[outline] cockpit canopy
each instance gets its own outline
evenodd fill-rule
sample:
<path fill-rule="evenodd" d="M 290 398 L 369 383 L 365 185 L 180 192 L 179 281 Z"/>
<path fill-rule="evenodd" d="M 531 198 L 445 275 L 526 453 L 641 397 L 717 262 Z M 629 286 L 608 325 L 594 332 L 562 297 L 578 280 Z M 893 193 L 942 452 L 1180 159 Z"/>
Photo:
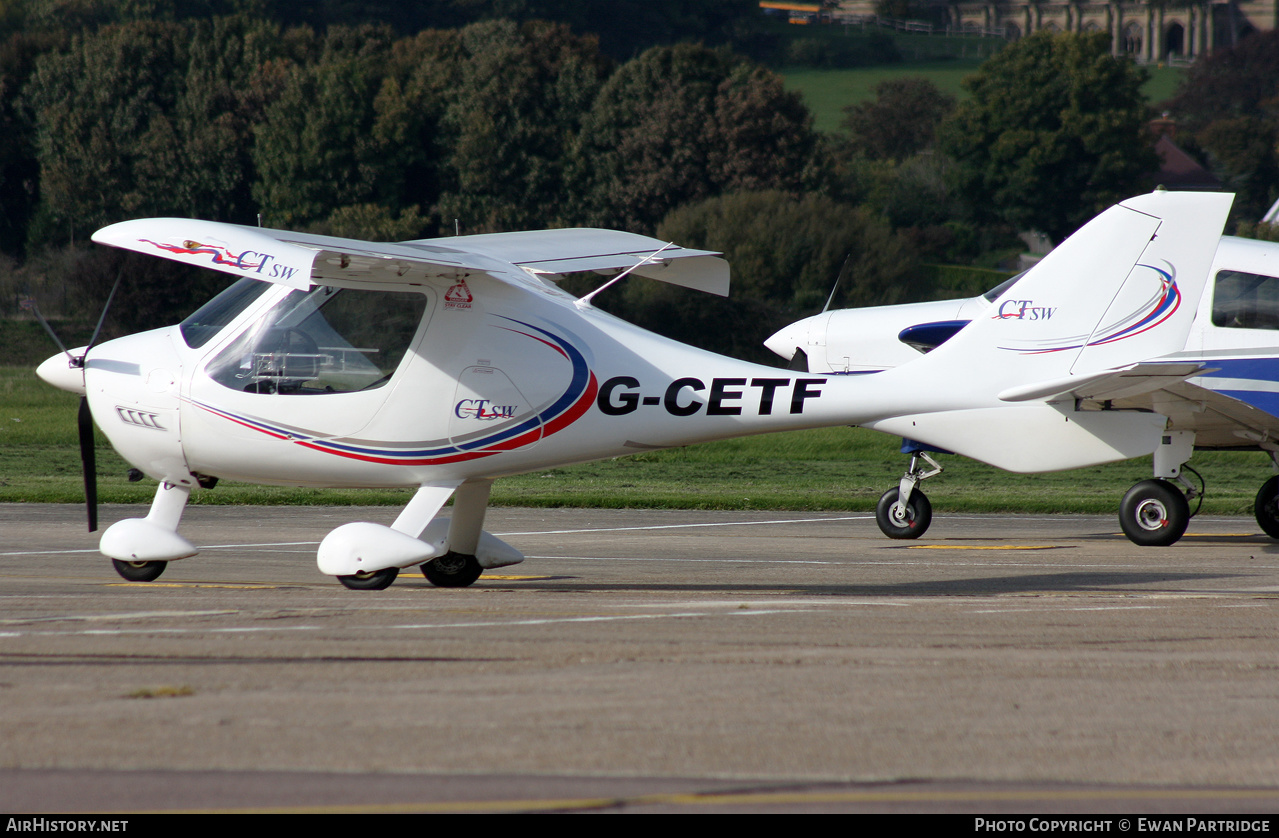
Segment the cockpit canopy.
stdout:
<path fill-rule="evenodd" d="M 426 309 L 427 299 L 422 293 L 403 291 L 368 291 L 317 286 L 308 291 L 293 290 L 279 300 L 206 365 L 205 372 L 220 385 L 240 391 L 265 394 L 298 395 L 353 392 L 378 388 L 389 380 L 411 346 Z M 243 278 L 181 323 L 182 338 L 193 348 L 201 346 L 228 325 L 271 285 Z"/>

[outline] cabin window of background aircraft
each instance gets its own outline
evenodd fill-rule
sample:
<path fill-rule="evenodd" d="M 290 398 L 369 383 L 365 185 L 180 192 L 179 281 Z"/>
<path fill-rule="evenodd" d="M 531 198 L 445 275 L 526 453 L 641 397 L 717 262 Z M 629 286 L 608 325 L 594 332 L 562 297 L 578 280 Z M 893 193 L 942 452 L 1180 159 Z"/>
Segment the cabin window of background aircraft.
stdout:
<path fill-rule="evenodd" d="M 1218 327 L 1261 329 L 1279 329 L 1279 278 L 1270 276 L 1223 269 L 1216 274 L 1212 318 L 1212 323 Z"/>
<path fill-rule="evenodd" d="M 214 358 L 205 372 L 222 386 L 251 393 L 294 395 L 344 393 L 375 389 L 387 383 L 409 349 L 426 308 L 427 300 L 422 293 L 354 290 L 320 286 L 307 291 L 293 291 L 273 307 L 266 316 Z"/>
<path fill-rule="evenodd" d="M 265 291 L 272 286 L 268 283 L 248 278 L 242 278 L 224 290 L 180 323 L 180 331 L 186 343 L 192 348 L 199 348 L 224 328 Z"/>

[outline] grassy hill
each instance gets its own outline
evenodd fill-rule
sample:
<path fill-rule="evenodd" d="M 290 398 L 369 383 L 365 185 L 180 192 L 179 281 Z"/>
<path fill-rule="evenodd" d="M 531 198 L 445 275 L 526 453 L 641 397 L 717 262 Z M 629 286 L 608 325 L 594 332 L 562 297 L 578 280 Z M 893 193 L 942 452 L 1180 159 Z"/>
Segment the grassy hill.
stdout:
<path fill-rule="evenodd" d="M 814 114 L 816 129 L 825 132 L 838 131 L 844 107 L 873 97 L 873 88 L 883 80 L 905 76 L 925 76 L 941 89 L 958 97 L 964 96 L 961 81 L 981 64 L 980 59 L 957 59 L 908 62 L 850 69 L 817 69 L 805 67 L 790 67 L 779 70 L 788 89 L 799 91 Z M 1169 99 L 1175 92 L 1186 71 L 1181 68 L 1159 66 L 1146 68 L 1151 77 L 1143 89 L 1152 105 Z"/>

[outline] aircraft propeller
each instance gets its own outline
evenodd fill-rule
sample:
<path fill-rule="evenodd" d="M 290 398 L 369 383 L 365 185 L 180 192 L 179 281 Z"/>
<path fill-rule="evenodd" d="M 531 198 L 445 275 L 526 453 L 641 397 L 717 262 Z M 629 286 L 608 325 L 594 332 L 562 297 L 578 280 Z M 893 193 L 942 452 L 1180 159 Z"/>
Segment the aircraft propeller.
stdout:
<path fill-rule="evenodd" d="M 98 529 L 97 514 L 96 460 L 93 417 L 87 396 L 82 389 L 77 420 L 79 443 L 84 485 L 88 532 L 94 532 Z M 118 274 L 89 342 L 79 356 L 73 355 L 64 345 L 33 301 L 29 301 L 29 307 L 56 344 L 68 358 L 68 368 L 78 370 L 82 384 L 88 354 L 97 342 L 122 274 Z"/>

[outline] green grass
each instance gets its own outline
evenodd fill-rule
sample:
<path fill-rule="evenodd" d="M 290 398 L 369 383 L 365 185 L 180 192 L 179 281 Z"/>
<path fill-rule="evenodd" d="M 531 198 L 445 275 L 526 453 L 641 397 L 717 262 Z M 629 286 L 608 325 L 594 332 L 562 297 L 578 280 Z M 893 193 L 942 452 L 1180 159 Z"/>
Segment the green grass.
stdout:
<path fill-rule="evenodd" d="M 779 71 L 787 88 L 800 92 L 814 116 L 816 130 L 828 133 L 838 131 L 843 117 L 842 108 L 874 98 L 874 87 L 884 81 L 905 76 L 925 76 L 942 90 L 958 97 L 963 95 L 961 80 L 976 70 L 981 61 L 971 59 L 885 65 L 863 68 L 822 70 L 802 67 L 785 68 Z"/>
<path fill-rule="evenodd" d="M 875 86 L 884 80 L 906 76 L 925 76 L 944 91 L 961 98 L 965 95 L 961 84 L 963 79 L 975 71 L 981 62 L 977 59 L 955 59 L 894 64 L 863 68 L 824 70 L 796 67 L 779 70 L 788 89 L 799 91 L 814 114 L 816 129 L 827 133 L 839 131 L 843 107 L 873 98 Z M 1147 68 L 1152 76 L 1142 90 L 1153 105 L 1172 97 L 1185 73 L 1185 69 L 1159 66 Z"/>
<path fill-rule="evenodd" d="M 715 509 L 872 510 L 880 494 L 897 482 L 906 464 L 897 439 L 863 429 L 835 428 L 750 437 L 549 470 L 497 480 L 491 500 L 498 505 Z M 83 497 L 76 434 L 77 397 L 48 387 L 36 379 L 30 368 L 0 368 L 0 502 L 81 502 Z M 1150 476 L 1150 459 L 1047 475 L 1011 475 L 958 456 L 941 456 L 948 473 L 924 484 L 936 510 L 948 512 L 1045 512 L 1112 513 L 1130 484 Z M 1209 495 L 1203 510 L 1221 514 L 1249 514 L 1257 488 L 1270 472 L 1268 459 L 1260 453 L 1224 452 L 1197 455 L 1192 464 L 1208 479 Z M 402 505 L 410 498 L 411 490 L 326 490 L 252 486 L 225 481 L 212 491 L 196 490 L 191 502 L 209 504 L 267 504 Z M 149 501 L 156 488 L 151 479 L 130 485 L 124 477 L 128 467 L 99 436 L 97 455 L 100 500 L 105 503 L 141 503 Z"/>
<path fill-rule="evenodd" d="M 1186 69 L 1181 67 L 1170 67 L 1161 65 L 1145 67 L 1151 76 L 1142 89 L 1152 106 L 1157 106 L 1169 99 L 1175 94 L 1186 74 Z"/>

